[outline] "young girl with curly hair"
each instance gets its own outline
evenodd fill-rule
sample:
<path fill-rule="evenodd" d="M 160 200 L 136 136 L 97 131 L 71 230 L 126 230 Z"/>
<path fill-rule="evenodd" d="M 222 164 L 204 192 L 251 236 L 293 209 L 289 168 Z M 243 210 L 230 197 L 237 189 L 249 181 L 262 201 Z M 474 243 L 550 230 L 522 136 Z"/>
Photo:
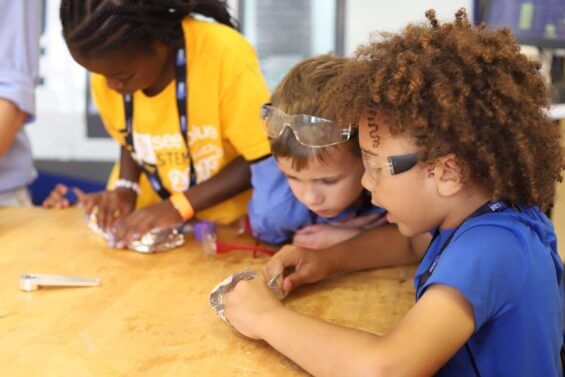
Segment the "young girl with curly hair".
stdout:
<path fill-rule="evenodd" d="M 560 180 L 564 162 L 559 131 L 548 119 L 546 88 L 535 63 L 524 57 L 509 30 L 472 27 L 462 9 L 453 23 L 439 24 L 433 11 L 426 13 L 431 25 L 410 25 L 398 34 L 387 35 L 381 40 L 361 47 L 344 74 L 339 89 L 329 96 L 345 119 L 359 120 L 360 144 L 366 169 L 362 184 L 371 192 L 373 203 L 387 210 L 387 217 L 405 237 L 428 233 L 435 235 L 415 275 L 416 304 L 392 330 L 381 336 L 320 321 L 286 309 L 262 283 L 255 281 L 241 281 L 225 299 L 225 316 L 244 336 L 264 340 L 315 375 L 342 375 L 561 376 L 560 350 L 563 344 L 563 265 L 557 253 L 554 229 L 542 211 L 553 205 L 555 182 Z M 335 248 L 320 252 L 288 247 L 275 256 L 265 267 L 267 277 L 278 275 L 285 267 L 296 267 L 284 282 L 301 273 L 302 281 L 313 282 L 332 272 L 371 268 L 371 249 L 337 253 Z"/>

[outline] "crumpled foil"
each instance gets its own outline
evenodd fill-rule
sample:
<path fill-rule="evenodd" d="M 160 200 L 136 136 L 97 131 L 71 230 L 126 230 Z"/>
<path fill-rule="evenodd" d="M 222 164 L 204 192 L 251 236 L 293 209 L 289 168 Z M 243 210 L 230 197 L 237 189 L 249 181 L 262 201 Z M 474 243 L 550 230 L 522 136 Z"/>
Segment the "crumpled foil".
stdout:
<path fill-rule="evenodd" d="M 282 273 L 278 275 L 277 275 L 272 278 L 271 278 L 267 284 L 269 288 L 273 291 L 279 300 L 285 299 L 286 295 L 283 290 L 282 286 L 283 280 L 283 275 Z"/>
<path fill-rule="evenodd" d="M 130 249 L 142 253 L 153 253 L 165 251 L 173 249 L 183 245 L 185 242 L 185 236 L 176 228 L 157 228 L 145 233 L 140 239 L 129 242 L 128 249 Z"/>
<path fill-rule="evenodd" d="M 223 302 L 225 294 L 231 291 L 236 286 L 238 282 L 245 280 L 251 280 L 257 277 L 258 273 L 249 269 L 233 274 L 215 286 L 210 295 L 210 304 L 218 316 L 226 322 L 230 323 L 224 314 L 224 304 Z M 281 274 L 271 279 L 267 284 L 270 289 L 272 289 L 276 296 L 281 300 L 285 296 L 282 290 L 282 274 Z"/>
<path fill-rule="evenodd" d="M 140 239 L 130 242 L 127 246 L 128 249 L 142 253 L 153 253 L 165 251 L 173 249 L 182 245 L 185 243 L 185 236 L 183 230 L 186 226 L 184 228 L 176 226 L 175 227 L 165 228 L 155 228 L 144 234 Z M 102 229 L 98 226 L 97 221 L 96 211 L 93 211 L 87 220 L 87 226 L 91 231 L 107 240 L 111 245 L 113 242 L 113 234 Z"/>
<path fill-rule="evenodd" d="M 224 307 L 223 303 L 224 295 L 232 290 L 236 285 L 240 281 L 247 280 L 251 280 L 255 278 L 258 274 L 252 270 L 246 269 L 246 270 L 233 274 L 215 286 L 210 295 L 210 303 L 213 308 L 216 312 L 216 314 L 226 322 L 229 323 L 227 319 L 224 314 Z"/>

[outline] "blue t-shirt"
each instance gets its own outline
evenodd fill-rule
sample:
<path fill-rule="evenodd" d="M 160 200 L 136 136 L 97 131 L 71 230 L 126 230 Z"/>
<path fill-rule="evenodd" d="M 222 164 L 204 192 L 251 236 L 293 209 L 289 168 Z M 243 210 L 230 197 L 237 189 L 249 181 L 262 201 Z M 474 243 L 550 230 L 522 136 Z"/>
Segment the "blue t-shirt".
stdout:
<path fill-rule="evenodd" d="M 296 199 L 289 186 L 286 178 L 277 165 L 275 158 L 271 156 L 251 165 L 251 181 L 253 189 L 252 197 L 248 206 L 248 212 L 251 228 L 254 236 L 262 241 L 274 244 L 279 244 L 290 241 L 295 231 L 305 226 L 317 223 L 329 223 L 338 222 L 353 216 L 368 215 L 374 213 L 384 213 L 383 209 L 371 205 L 369 200 L 347 209 L 334 218 L 324 218 L 315 215 L 304 205 Z"/>
<path fill-rule="evenodd" d="M 556 237 L 551 222 L 536 208 L 521 208 L 521 212 L 512 209 L 468 219 L 456 232 L 448 246 L 440 257 L 433 273 L 422 287 L 418 288 L 419 279 L 433 262 L 440 249 L 454 230 L 442 230 L 432 244 L 419 266 L 415 278 L 418 300 L 430 285 L 439 284 L 450 286 L 459 290 L 472 305 L 476 327 L 468 343 L 481 376 L 561 376 L 560 350 L 563 342 L 563 265 L 557 253 Z M 468 351 L 463 347 L 438 372 L 439 376 L 475 376 Z"/>

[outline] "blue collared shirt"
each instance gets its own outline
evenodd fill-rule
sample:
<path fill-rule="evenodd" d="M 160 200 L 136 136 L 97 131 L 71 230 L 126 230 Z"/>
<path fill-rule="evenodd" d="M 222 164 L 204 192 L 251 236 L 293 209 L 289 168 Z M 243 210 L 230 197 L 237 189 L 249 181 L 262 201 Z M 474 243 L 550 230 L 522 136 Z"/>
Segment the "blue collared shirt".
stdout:
<path fill-rule="evenodd" d="M 34 91 L 38 73 L 40 22 L 42 2 L 38 0 L 0 0 L 0 64 L 0 97 L 10 101 L 29 115 L 28 121 L 34 120 L 35 112 L 35 98 Z M 4 156 L 0 157 L 0 193 L 26 186 L 35 178 L 36 174 L 33 164 L 30 144 L 23 127 L 15 137 L 10 148 Z"/>

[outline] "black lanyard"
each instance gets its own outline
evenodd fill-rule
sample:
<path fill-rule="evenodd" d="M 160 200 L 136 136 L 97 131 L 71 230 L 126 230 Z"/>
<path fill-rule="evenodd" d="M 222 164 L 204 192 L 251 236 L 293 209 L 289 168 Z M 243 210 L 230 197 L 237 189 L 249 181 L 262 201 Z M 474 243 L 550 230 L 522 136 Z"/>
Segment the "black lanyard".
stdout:
<path fill-rule="evenodd" d="M 508 208 L 508 205 L 502 200 L 492 202 L 488 202 L 481 206 L 458 225 L 441 247 L 438 253 L 428 268 L 419 278 L 418 283 L 417 291 L 420 290 L 431 276 L 436 267 L 443 252 L 448 247 L 454 236 L 459 229 L 467 220 L 478 217 L 485 214 L 490 213 L 500 212 Z M 424 255 L 424 258 L 432 247 L 435 241 L 438 237 L 440 233 L 439 228 L 437 228 L 430 244 Z"/>
<path fill-rule="evenodd" d="M 196 183 L 196 178 L 194 168 L 190 156 L 188 137 L 188 129 L 187 100 L 188 92 L 186 72 L 186 58 L 184 44 L 184 39 L 182 47 L 177 49 L 175 53 L 175 60 L 176 100 L 179 118 L 180 131 L 186 145 L 190 169 L 190 187 Z M 121 132 L 125 134 L 125 147 L 133 156 L 135 153 L 135 148 L 133 140 L 133 98 L 131 94 L 125 94 L 123 99 L 125 110 L 125 120 L 126 128 Z M 134 158 L 146 175 L 154 190 L 162 199 L 166 199 L 171 195 L 162 182 L 156 165 L 145 163 Z"/>

